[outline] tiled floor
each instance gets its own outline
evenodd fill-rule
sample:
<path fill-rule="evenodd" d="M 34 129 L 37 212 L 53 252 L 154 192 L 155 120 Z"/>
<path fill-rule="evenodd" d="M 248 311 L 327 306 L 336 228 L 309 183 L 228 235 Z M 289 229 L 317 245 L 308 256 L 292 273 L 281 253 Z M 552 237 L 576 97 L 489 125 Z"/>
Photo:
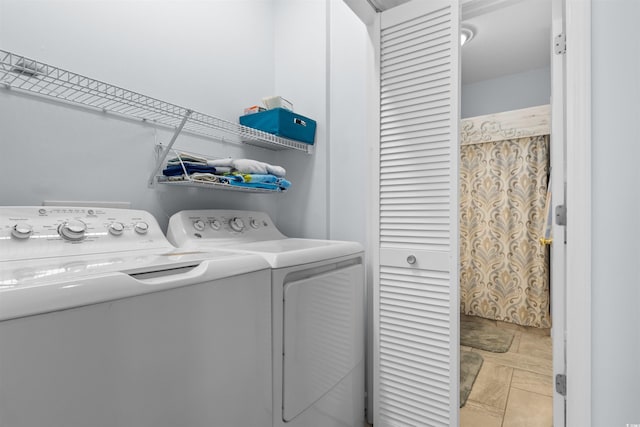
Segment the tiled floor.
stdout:
<path fill-rule="evenodd" d="M 485 360 L 474 384 L 466 404 L 460 411 L 460 427 L 552 427 L 552 352 L 550 330 L 524 327 L 508 323 L 489 320 L 471 316 L 465 316 L 466 320 L 491 323 L 498 327 L 512 330 L 515 334 L 510 350 L 505 353 L 492 353 L 468 347 L 461 348 L 480 353 Z"/>

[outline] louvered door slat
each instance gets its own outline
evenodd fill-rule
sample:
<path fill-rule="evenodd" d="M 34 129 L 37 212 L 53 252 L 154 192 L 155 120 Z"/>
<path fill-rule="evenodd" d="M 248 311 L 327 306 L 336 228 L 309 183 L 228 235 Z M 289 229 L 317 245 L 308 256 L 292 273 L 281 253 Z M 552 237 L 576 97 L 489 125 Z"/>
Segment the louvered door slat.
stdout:
<path fill-rule="evenodd" d="M 458 385 L 457 286 L 457 206 L 458 62 L 458 0 L 414 0 L 382 13 L 380 43 L 380 130 L 378 187 L 379 267 L 377 271 L 375 299 L 377 351 L 375 365 L 377 376 L 374 424 L 381 427 L 448 426 L 457 424 Z"/>
<path fill-rule="evenodd" d="M 381 117 L 386 117 L 395 114 L 400 114 L 407 111 L 418 111 L 422 109 L 428 110 L 431 109 L 444 109 L 448 112 L 448 105 L 444 102 L 440 105 L 431 105 L 425 104 L 423 99 L 418 97 L 414 98 L 411 98 L 407 100 L 393 103 L 387 102 L 385 106 L 381 104 Z M 446 96 L 442 96 L 442 102 L 447 100 Z"/>
<path fill-rule="evenodd" d="M 427 77 L 435 75 L 439 73 L 445 72 L 450 69 L 450 64 L 447 56 L 444 53 L 439 60 L 421 58 L 409 64 L 405 62 L 399 62 L 397 66 L 385 68 L 385 73 L 381 75 L 381 79 L 386 82 L 394 82 L 399 80 L 403 80 L 411 76 L 422 77 Z"/>

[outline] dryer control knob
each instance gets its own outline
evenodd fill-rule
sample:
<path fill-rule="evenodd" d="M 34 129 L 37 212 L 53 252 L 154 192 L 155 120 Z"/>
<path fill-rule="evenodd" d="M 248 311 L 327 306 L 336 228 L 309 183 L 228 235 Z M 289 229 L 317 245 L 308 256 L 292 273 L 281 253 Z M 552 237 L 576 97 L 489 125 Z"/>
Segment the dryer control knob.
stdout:
<path fill-rule="evenodd" d="M 145 222 L 140 221 L 142 222 L 138 222 L 134 225 L 134 229 L 136 233 L 143 235 L 147 233 L 149 228 L 149 225 Z"/>
<path fill-rule="evenodd" d="M 250 226 L 255 229 L 258 229 L 260 227 L 260 223 L 256 219 L 252 219 L 250 222 Z"/>
<path fill-rule="evenodd" d="M 218 230 L 221 228 L 221 224 L 219 220 L 215 219 L 212 219 L 209 224 L 212 229 L 217 231 Z"/>
<path fill-rule="evenodd" d="M 24 223 L 18 223 L 13 226 L 11 232 L 12 236 L 18 239 L 27 239 L 32 235 L 33 231 L 32 227 L 28 224 Z"/>
<path fill-rule="evenodd" d="M 229 221 L 229 224 L 232 230 L 239 232 L 243 231 L 245 226 L 243 221 L 240 217 L 235 217 Z"/>
<path fill-rule="evenodd" d="M 118 236 L 123 234 L 125 228 L 123 224 L 119 222 L 114 222 L 110 224 L 109 223 L 108 227 L 108 231 L 111 235 Z"/>
<path fill-rule="evenodd" d="M 81 221 L 77 220 L 73 220 L 62 223 L 58 228 L 58 232 L 61 237 L 67 240 L 74 241 L 79 241 L 84 239 L 87 227 L 85 223 Z"/>
<path fill-rule="evenodd" d="M 193 222 L 193 224 L 194 228 L 199 231 L 203 231 L 205 229 L 205 225 L 204 221 L 200 220 L 197 220 Z"/>

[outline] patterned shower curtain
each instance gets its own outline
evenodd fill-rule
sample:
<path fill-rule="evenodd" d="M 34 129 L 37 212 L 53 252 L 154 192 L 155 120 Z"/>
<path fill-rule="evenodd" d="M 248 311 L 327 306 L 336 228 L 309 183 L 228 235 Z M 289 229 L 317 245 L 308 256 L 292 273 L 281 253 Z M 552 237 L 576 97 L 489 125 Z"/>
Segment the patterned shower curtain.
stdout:
<path fill-rule="evenodd" d="M 543 235 L 545 224 L 545 207 L 549 170 L 549 135 L 536 136 L 465 145 L 461 146 L 460 179 L 460 288 L 461 313 L 528 326 L 550 327 L 549 298 L 549 250 L 538 241 Z"/>

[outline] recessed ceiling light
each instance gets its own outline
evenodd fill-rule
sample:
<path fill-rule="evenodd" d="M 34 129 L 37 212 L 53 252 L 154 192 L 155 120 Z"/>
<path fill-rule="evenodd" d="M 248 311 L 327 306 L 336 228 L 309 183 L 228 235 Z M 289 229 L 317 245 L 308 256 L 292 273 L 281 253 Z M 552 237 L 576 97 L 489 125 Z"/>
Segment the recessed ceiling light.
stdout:
<path fill-rule="evenodd" d="M 464 26 L 466 27 L 461 27 L 460 34 L 460 45 L 463 46 L 472 40 L 474 36 L 474 31 L 469 27 Z"/>

